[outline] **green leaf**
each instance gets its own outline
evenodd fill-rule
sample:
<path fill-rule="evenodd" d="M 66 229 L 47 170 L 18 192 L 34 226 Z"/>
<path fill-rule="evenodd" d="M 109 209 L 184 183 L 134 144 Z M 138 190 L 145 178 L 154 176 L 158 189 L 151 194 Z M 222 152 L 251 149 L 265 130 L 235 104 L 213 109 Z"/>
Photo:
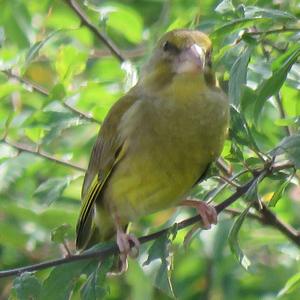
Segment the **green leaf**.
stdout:
<path fill-rule="evenodd" d="M 244 18 L 233 20 L 218 28 L 211 34 L 212 39 L 217 40 L 221 38 L 223 36 L 230 34 L 235 31 L 253 26 L 255 25 L 256 26 L 260 24 L 266 23 L 270 23 L 272 19 L 268 18 L 264 18 L 257 17 L 253 18 Z"/>
<path fill-rule="evenodd" d="M 273 62 L 272 67 L 273 72 L 270 78 L 263 81 L 258 87 L 256 91 L 257 93 L 257 97 L 255 101 L 254 112 L 254 119 L 257 121 L 259 117 L 265 103 L 267 99 L 274 95 L 278 93 L 281 87 L 285 81 L 288 73 L 300 54 L 300 45 L 296 45 L 289 50 L 289 51 L 278 58 Z"/>
<path fill-rule="evenodd" d="M 52 241 L 59 244 L 64 243 L 72 234 L 72 228 L 70 224 L 63 224 L 59 226 L 52 230 L 51 235 L 51 241 Z"/>
<path fill-rule="evenodd" d="M 280 10 L 267 8 L 254 6 L 246 6 L 244 9 L 246 18 L 260 17 L 261 18 L 271 18 L 278 21 L 283 20 L 289 20 L 296 21 L 297 19 L 295 16 L 287 12 Z"/>
<path fill-rule="evenodd" d="M 297 273 L 294 275 L 288 280 L 283 288 L 283 289 L 280 290 L 277 296 L 277 297 L 281 297 L 291 293 L 292 292 L 296 289 L 299 288 L 300 284 L 300 273 Z"/>
<path fill-rule="evenodd" d="M 31 165 L 36 161 L 36 157 L 34 155 L 27 153 L 22 153 L 16 157 L 12 157 L 3 162 L 0 166 L 0 192 L 3 192 L 8 189 L 10 185 L 14 183 L 19 177 L 21 177 L 27 167 Z"/>
<path fill-rule="evenodd" d="M 290 177 L 290 180 L 285 180 L 280 182 L 279 187 L 273 195 L 271 199 L 268 203 L 268 206 L 271 207 L 275 207 L 277 203 L 280 199 L 286 188 L 289 184 L 291 179 Z"/>
<path fill-rule="evenodd" d="M 246 84 L 247 76 L 247 72 L 248 66 L 250 59 L 252 50 L 253 49 L 249 47 L 245 49 L 244 50 L 234 63 L 230 71 L 229 89 L 228 94 L 229 94 L 229 98 L 234 105 L 238 107 L 240 103 L 242 91 L 243 89 L 243 85 Z"/>
<path fill-rule="evenodd" d="M 246 200 L 249 200 L 249 203 L 247 207 L 240 215 L 235 221 L 230 231 L 228 238 L 229 245 L 232 252 L 236 257 L 241 265 L 241 266 L 247 270 L 249 270 L 251 263 L 247 256 L 244 253 L 239 244 L 238 237 L 239 232 L 244 221 L 254 201 L 257 201 L 257 185 L 260 179 L 261 178 L 257 178 L 252 184 L 248 190 L 245 196 L 246 196 Z"/>
<path fill-rule="evenodd" d="M 148 256 L 147 260 L 143 264 L 144 266 L 150 264 L 153 260 L 160 259 L 161 263 L 158 269 L 155 273 L 153 280 L 155 286 L 171 297 L 175 297 L 171 281 L 170 264 L 169 259 L 169 248 L 170 244 L 169 233 L 165 233 L 153 242 L 148 252 Z"/>
<path fill-rule="evenodd" d="M 287 137 L 284 138 L 279 144 L 276 148 L 271 151 L 271 154 L 275 155 L 286 154 L 289 159 L 293 162 L 296 168 L 300 168 L 300 135 L 298 134 L 299 135 L 294 135 Z"/>
<path fill-rule="evenodd" d="M 136 10 L 129 6 L 123 5 L 119 3 L 115 2 L 111 2 L 108 4 L 100 5 L 95 1 L 86 1 L 86 4 L 92 9 L 98 12 L 100 15 L 101 20 L 105 22 L 105 26 L 114 30 L 118 32 L 124 36 L 127 40 L 133 43 L 140 43 L 142 39 L 143 25 L 143 20 Z"/>
<path fill-rule="evenodd" d="M 32 61 L 39 53 L 40 49 L 54 36 L 62 31 L 63 30 L 56 30 L 47 35 L 44 39 L 38 42 L 37 42 L 30 47 L 26 54 L 24 65 L 24 71 L 27 67 Z"/>
<path fill-rule="evenodd" d="M 51 178 L 44 182 L 38 187 L 34 193 L 34 196 L 38 197 L 42 202 L 48 205 L 50 205 L 59 198 L 62 194 L 64 190 L 70 183 L 75 178 L 67 176 L 63 177 Z"/>
<path fill-rule="evenodd" d="M 16 278 L 13 283 L 13 288 L 15 291 L 18 298 L 18 300 L 22 300 L 39 299 L 40 294 L 41 290 L 41 285 L 38 279 L 31 273 L 25 272 Z"/>
<path fill-rule="evenodd" d="M 111 257 L 98 264 L 98 266 L 95 271 L 92 272 L 89 276 L 87 280 L 81 289 L 81 299 L 87 300 L 91 300 L 104 299 L 104 297 L 108 294 L 109 288 L 106 283 L 106 275 L 110 270 L 112 266 L 113 262 L 113 257 Z"/>
<path fill-rule="evenodd" d="M 238 144 L 241 144 L 246 146 L 257 151 L 259 150 L 254 139 L 247 123 L 243 115 L 233 106 L 231 106 L 230 112 L 231 118 L 230 135 Z"/>
<path fill-rule="evenodd" d="M 77 281 L 83 272 L 83 270 L 92 262 L 89 260 L 85 260 L 81 261 L 75 262 L 58 266 L 53 269 L 48 277 L 44 282 L 42 286 L 42 290 L 40 299 L 47 300 L 68 300 Z"/>
<path fill-rule="evenodd" d="M 25 135 L 32 141 L 37 144 L 39 144 L 40 140 L 43 138 L 44 134 L 44 129 L 40 127 L 35 127 L 33 128 L 25 128 Z"/>
<path fill-rule="evenodd" d="M 79 74 L 84 71 L 85 67 L 86 67 L 86 63 L 88 56 L 88 54 L 79 50 L 73 46 L 69 45 L 66 45 L 61 47 L 58 52 L 56 61 L 55 62 L 55 66 L 61 82 L 67 84 L 72 80 L 73 76 Z"/>
<path fill-rule="evenodd" d="M 224 14 L 230 12 L 234 12 L 235 10 L 235 8 L 232 2 L 232 0 L 223 0 L 223 1 L 219 3 L 215 9 L 215 11 L 221 14 Z"/>
<path fill-rule="evenodd" d="M 86 120 L 82 119 L 77 115 L 71 112 L 67 111 L 58 104 L 59 107 L 55 110 L 56 107 L 46 108 L 42 111 L 37 112 L 26 122 L 26 126 L 30 128 L 38 127 L 44 129 L 44 136 L 42 142 L 43 144 L 47 144 L 60 135 L 62 131 L 68 128 L 80 125 L 86 123 Z"/>

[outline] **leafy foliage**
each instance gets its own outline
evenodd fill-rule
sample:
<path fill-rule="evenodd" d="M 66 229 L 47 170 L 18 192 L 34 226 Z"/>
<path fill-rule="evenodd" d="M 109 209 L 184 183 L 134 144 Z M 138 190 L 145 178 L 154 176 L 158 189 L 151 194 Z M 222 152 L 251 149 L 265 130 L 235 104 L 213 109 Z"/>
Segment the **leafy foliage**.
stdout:
<path fill-rule="evenodd" d="M 221 86 L 229 96 L 232 105 L 230 133 L 222 154 L 225 164 L 232 174 L 231 185 L 221 178 L 230 176 L 216 169 L 211 178 L 195 188 L 193 195 L 220 203 L 241 186 L 258 176 L 251 186 L 232 207 L 233 211 L 220 214 L 219 225 L 209 231 L 195 231 L 190 247 L 184 251 L 183 242 L 188 230 L 177 231 L 160 236 L 147 247 L 142 246 L 139 259 L 129 262 L 129 271 L 118 278 L 107 278 L 106 273 L 112 268 L 113 258 L 100 262 L 94 259 L 78 261 L 31 273 L 26 272 L 15 278 L 0 278 L 0 299 L 171 299 L 272 299 L 278 296 L 284 299 L 299 299 L 299 241 L 290 239 L 284 230 L 269 223 L 262 211 L 254 209 L 260 205 L 270 208 L 279 220 L 294 232 L 300 225 L 300 189 L 299 184 L 300 150 L 300 47 L 299 4 L 295 1 L 257 1 L 207 0 L 149 1 L 145 0 L 111 1 L 78 1 L 79 7 L 94 26 L 103 34 L 102 38 L 86 26 L 71 7 L 68 0 L 12 0 L 2 2 L 0 13 L 0 245 L 0 269 L 5 270 L 61 257 L 63 245 L 74 251 L 75 224 L 79 211 L 83 172 L 99 127 L 113 103 L 136 81 L 136 72 L 145 61 L 158 38 L 168 29 L 181 27 L 194 28 L 207 32 L 213 40 L 213 65 Z M 148 216 L 133 225 L 132 231 L 138 236 L 145 235 L 169 219 L 169 225 L 195 212 L 182 209 L 176 213 L 172 210 Z M 125 57 L 124 61 L 109 51 L 105 39 L 109 41 Z M 276 169 L 271 163 L 276 165 L 287 164 L 286 168 Z M 264 178 L 257 175 L 264 168 Z M 251 273 L 245 271 L 251 262 Z"/>

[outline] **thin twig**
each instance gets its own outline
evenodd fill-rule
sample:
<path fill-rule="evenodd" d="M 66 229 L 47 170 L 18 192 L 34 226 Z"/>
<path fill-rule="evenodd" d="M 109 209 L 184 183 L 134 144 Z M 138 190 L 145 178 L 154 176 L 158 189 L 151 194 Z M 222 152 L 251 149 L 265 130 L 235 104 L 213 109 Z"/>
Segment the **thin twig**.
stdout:
<path fill-rule="evenodd" d="M 36 83 L 26 78 L 22 77 L 19 76 L 15 74 L 10 70 L 2 70 L 3 73 L 10 78 L 16 79 L 17 80 L 22 83 L 23 83 L 33 90 L 45 96 L 49 96 L 49 91 L 43 87 Z M 87 120 L 87 121 L 96 123 L 100 124 L 102 123 L 88 114 L 78 110 L 66 102 L 62 100 L 61 104 L 67 109 L 78 115 L 81 118 Z"/>
<path fill-rule="evenodd" d="M 74 169 L 85 173 L 86 169 L 71 162 L 53 157 L 52 155 L 43 151 L 39 149 L 35 149 L 32 147 L 23 144 L 10 141 L 5 137 L 0 142 L 4 143 L 13 148 L 21 152 L 27 152 L 54 162 L 58 164 L 73 168 Z"/>
<path fill-rule="evenodd" d="M 81 23 L 91 30 L 99 40 L 103 42 L 110 50 L 115 57 L 122 63 L 126 60 L 123 56 L 121 52 L 117 47 L 106 35 L 99 31 L 97 27 L 93 24 L 81 9 L 78 3 L 74 0 L 65 0 L 65 1 L 73 11 L 77 14 L 81 21 Z"/>
<path fill-rule="evenodd" d="M 23 272 L 30 272 L 64 264 L 87 259 L 93 259 L 102 260 L 112 255 L 119 253 L 119 249 L 115 243 L 110 247 L 104 250 L 92 251 L 87 251 L 80 254 L 67 257 L 44 262 L 24 267 L 4 271 L 0 272 L 0 278 L 23 274 Z M 268 170 L 265 168 L 256 173 L 251 180 L 246 183 L 239 188 L 229 197 L 221 203 L 215 206 L 216 211 L 219 213 L 227 208 L 239 198 L 248 192 L 248 191 L 257 180 L 259 178 L 261 179 L 269 174 L 268 171 L 277 171 L 292 167 L 290 163 L 276 164 L 272 169 Z M 271 225 L 277 228 L 298 246 L 300 247 L 300 237 L 298 232 L 291 227 L 284 225 L 274 214 L 270 214 L 269 210 L 265 210 L 263 215 L 267 224 Z M 141 244 L 154 240 L 167 233 L 174 228 L 181 230 L 202 220 L 201 219 L 200 215 L 198 215 L 182 221 L 165 229 L 159 231 L 139 238 Z"/>

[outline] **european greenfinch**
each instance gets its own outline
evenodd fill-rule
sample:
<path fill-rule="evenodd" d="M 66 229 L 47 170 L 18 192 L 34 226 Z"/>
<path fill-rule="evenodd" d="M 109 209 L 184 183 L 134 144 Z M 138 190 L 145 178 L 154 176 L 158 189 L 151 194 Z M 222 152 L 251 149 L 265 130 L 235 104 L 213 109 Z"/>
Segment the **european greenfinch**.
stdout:
<path fill-rule="evenodd" d="M 138 239 L 124 232 L 127 224 L 149 214 L 175 206 L 181 203 L 197 207 L 204 223 L 208 228 L 210 223 L 216 223 L 216 211 L 203 202 L 185 200 L 193 186 L 198 183 L 209 166 L 221 153 L 228 128 L 229 114 L 229 105 L 227 97 L 218 86 L 211 65 L 211 42 L 207 35 L 199 31 L 181 29 L 168 32 L 158 42 L 149 61 L 142 69 L 140 78 L 136 85 L 111 108 L 101 127 L 91 155 L 88 169 L 85 175 L 82 191 L 82 206 L 77 226 L 77 237 L 76 244 L 78 249 L 84 249 L 98 242 L 106 241 L 115 236 L 121 253 L 128 254 L 131 241 L 138 246 Z"/>

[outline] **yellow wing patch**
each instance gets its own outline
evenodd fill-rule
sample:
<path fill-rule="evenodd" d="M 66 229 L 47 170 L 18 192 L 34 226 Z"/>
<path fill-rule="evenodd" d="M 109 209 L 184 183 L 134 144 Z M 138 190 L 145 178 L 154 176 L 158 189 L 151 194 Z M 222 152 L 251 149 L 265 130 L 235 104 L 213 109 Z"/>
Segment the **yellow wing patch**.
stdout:
<path fill-rule="evenodd" d="M 95 176 L 84 198 L 76 228 L 77 237 L 76 240 L 76 244 L 77 248 L 82 249 L 86 246 L 93 232 L 92 228 L 94 227 L 93 217 L 94 217 L 92 213 L 95 203 L 99 196 L 102 190 L 104 185 L 112 172 L 113 169 L 123 156 L 125 151 L 124 149 L 123 145 L 118 148 L 115 154 L 116 157 L 111 166 L 106 173 L 104 177 L 100 179 L 99 175 Z"/>

